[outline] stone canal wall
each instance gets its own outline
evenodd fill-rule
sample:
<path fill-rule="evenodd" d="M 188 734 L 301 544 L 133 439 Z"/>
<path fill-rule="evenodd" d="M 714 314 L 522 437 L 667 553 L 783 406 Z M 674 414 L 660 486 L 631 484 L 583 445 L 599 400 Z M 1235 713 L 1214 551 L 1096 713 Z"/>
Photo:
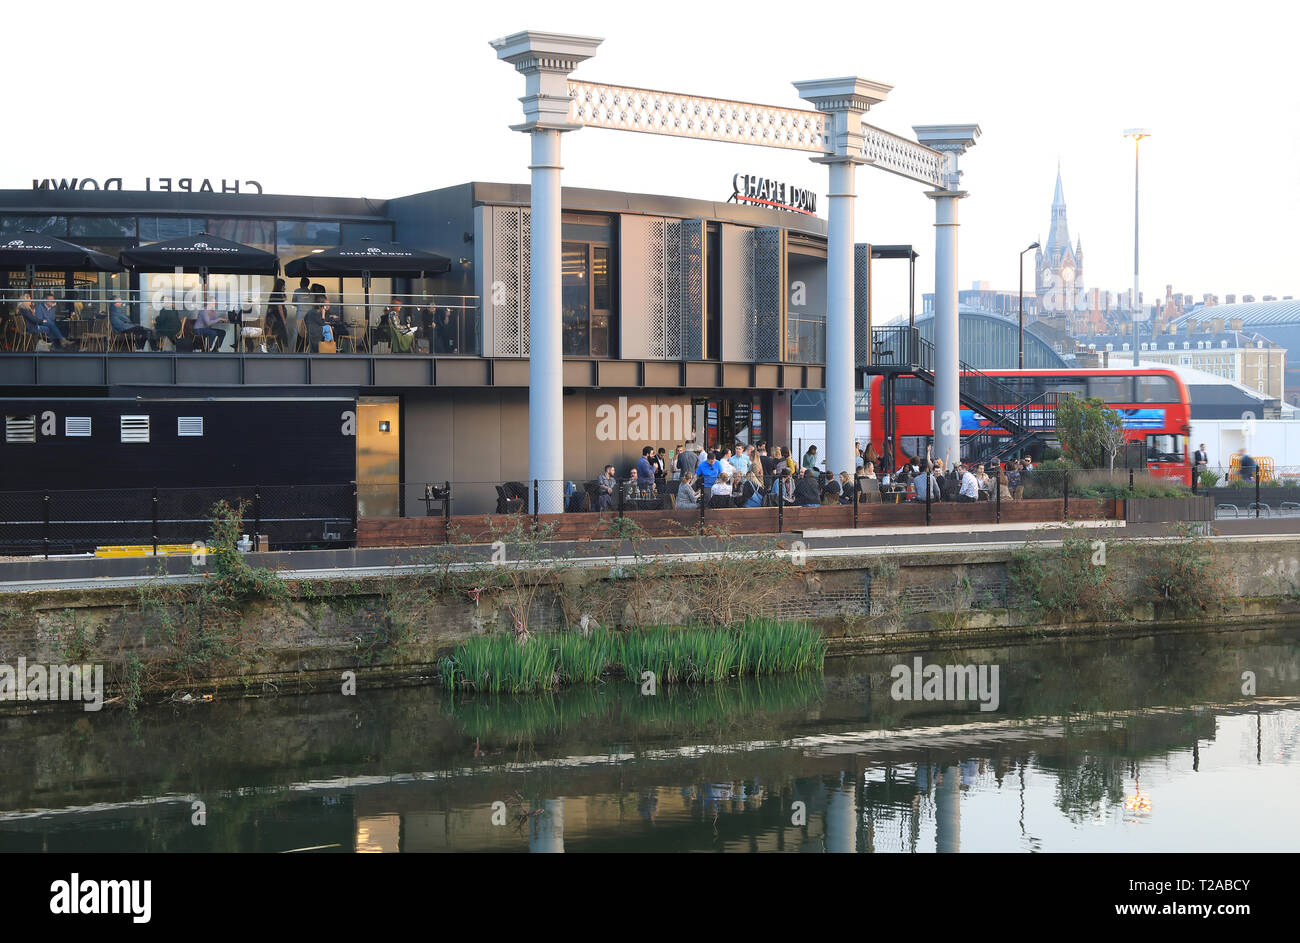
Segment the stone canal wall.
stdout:
<path fill-rule="evenodd" d="M 1067 538 L 1064 544 L 955 550 L 911 548 L 789 559 L 789 553 L 749 556 L 725 550 L 714 559 L 674 562 L 646 556 L 616 567 L 567 565 L 547 570 L 539 586 L 529 570 L 485 565 L 457 575 L 438 565 L 419 575 L 281 582 L 283 591 L 201 594 L 196 586 L 155 583 L 129 588 L 48 590 L 0 595 L 0 664 L 103 663 L 111 690 L 229 689 L 231 685 L 284 687 L 336 679 L 346 669 L 391 679 L 424 677 L 440 655 L 470 635 L 524 628 L 533 633 L 601 626 L 627 628 L 659 624 L 735 621 L 752 614 L 813 621 L 832 639 L 832 651 L 893 651 L 970 637 L 971 641 L 1049 634 L 1148 632 L 1215 623 L 1256 625 L 1300 616 L 1300 543 L 1294 537 L 1136 541 L 1094 531 Z"/>

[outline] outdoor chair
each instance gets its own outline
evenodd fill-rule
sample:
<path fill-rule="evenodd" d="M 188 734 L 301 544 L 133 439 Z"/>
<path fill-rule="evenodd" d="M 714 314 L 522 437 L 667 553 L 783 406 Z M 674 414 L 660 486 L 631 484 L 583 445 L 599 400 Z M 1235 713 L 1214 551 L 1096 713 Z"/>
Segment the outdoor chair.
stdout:
<path fill-rule="evenodd" d="M 882 499 L 880 487 L 878 480 L 867 478 L 859 478 L 858 483 L 860 495 L 859 499 L 860 503 L 880 503 Z"/>
<path fill-rule="evenodd" d="M 496 514 L 523 513 L 528 505 L 525 499 L 527 494 L 527 486 L 520 482 L 507 482 L 503 485 L 497 485 L 496 490 L 498 496 Z"/>
<path fill-rule="evenodd" d="M 600 494 L 597 482 L 594 479 L 583 483 L 583 489 L 585 493 L 586 509 L 593 512 L 598 511 Z"/>
<path fill-rule="evenodd" d="M 28 330 L 25 319 L 16 311 L 11 317 L 6 326 L 6 334 L 9 348 L 17 352 L 29 352 L 34 350 L 36 335 Z"/>
<path fill-rule="evenodd" d="M 116 342 L 116 338 L 123 335 L 116 335 L 112 332 L 108 316 L 101 316 L 95 318 L 88 331 L 83 334 L 83 347 L 89 351 L 108 352 L 111 344 Z"/>
<path fill-rule="evenodd" d="M 249 318 L 232 327 L 239 333 L 236 339 L 235 350 L 251 352 L 258 348 L 262 343 L 266 342 L 264 318 Z"/>

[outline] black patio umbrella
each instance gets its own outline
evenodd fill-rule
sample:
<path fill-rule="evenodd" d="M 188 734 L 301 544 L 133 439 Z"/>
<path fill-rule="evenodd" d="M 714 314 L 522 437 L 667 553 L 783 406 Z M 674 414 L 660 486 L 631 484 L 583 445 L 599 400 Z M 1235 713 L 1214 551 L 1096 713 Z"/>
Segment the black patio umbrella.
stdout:
<path fill-rule="evenodd" d="M 186 273 L 199 274 L 205 291 L 209 273 L 227 274 L 274 275 L 279 274 L 279 260 L 273 253 L 204 233 L 200 233 L 123 250 L 120 254 L 121 262 L 131 271 L 165 272 L 180 269 Z"/>
<path fill-rule="evenodd" d="M 417 278 L 438 276 L 450 270 L 452 262 L 444 256 L 394 243 L 378 243 L 364 238 L 359 241 L 338 246 L 291 261 L 284 268 L 286 276 L 362 277 L 368 336 L 370 327 L 369 302 L 372 276 Z"/>
<path fill-rule="evenodd" d="M 113 272 L 122 270 L 122 266 L 116 259 L 104 253 L 82 247 L 58 238 L 40 234 L 32 230 L 27 230 L 17 236 L 9 238 L 0 237 L 0 270 L 25 272 L 29 287 L 32 283 L 37 270 Z"/>

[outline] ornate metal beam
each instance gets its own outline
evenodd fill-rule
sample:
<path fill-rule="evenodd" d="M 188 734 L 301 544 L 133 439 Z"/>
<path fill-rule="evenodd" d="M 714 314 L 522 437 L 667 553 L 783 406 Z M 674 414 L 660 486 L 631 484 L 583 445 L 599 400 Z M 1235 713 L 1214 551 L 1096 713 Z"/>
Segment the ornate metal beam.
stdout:
<path fill-rule="evenodd" d="M 817 154 L 827 153 L 825 115 L 816 111 L 717 99 L 694 95 L 582 81 L 569 80 L 571 122 L 584 126 L 782 148 Z M 938 188 L 945 188 L 947 160 L 943 154 L 911 140 L 863 123 L 864 140 L 862 154 L 865 162 L 908 179 Z"/>
<path fill-rule="evenodd" d="M 572 122 L 586 126 L 782 148 L 815 153 L 823 153 L 824 116 L 818 112 L 710 98 L 686 94 L 571 80 L 569 86 L 572 102 L 569 117 Z"/>

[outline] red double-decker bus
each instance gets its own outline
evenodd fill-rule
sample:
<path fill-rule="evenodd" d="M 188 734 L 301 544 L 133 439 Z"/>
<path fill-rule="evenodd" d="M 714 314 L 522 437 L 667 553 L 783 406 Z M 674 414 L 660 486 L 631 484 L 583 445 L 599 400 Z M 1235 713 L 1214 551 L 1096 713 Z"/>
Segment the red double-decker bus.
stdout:
<path fill-rule="evenodd" d="M 1156 368 L 1103 369 L 982 370 L 982 374 L 1028 401 L 1051 393 L 1101 398 L 1121 415 L 1126 441 L 1141 445 L 1149 471 L 1190 485 L 1191 477 L 1188 448 L 1190 405 L 1186 387 L 1174 371 Z M 895 467 L 906 456 L 926 455 L 926 447 L 933 442 L 933 389 L 922 378 L 903 374 L 893 378 L 894 423 L 892 450 Z M 873 376 L 870 385 L 871 442 L 878 455 L 887 456 L 884 387 L 885 377 Z M 964 436 L 1006 433 L 995 422 L 963 405 L 961 409 L 961 432 Z M 1005 413 L 1013 403 L 987 403 Z"/>

